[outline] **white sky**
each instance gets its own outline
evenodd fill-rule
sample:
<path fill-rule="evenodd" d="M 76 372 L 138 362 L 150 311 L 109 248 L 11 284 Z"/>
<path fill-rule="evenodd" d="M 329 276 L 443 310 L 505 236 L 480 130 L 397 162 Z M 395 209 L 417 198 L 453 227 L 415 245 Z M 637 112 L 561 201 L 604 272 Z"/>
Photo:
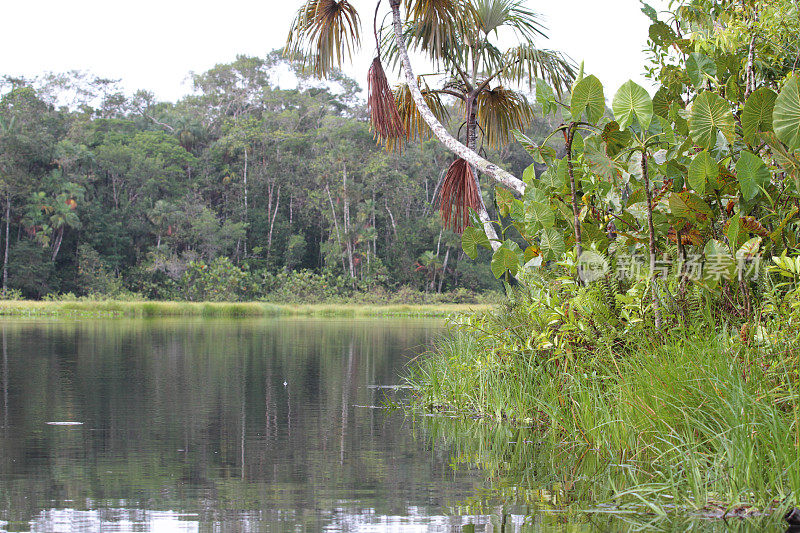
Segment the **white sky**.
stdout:
<path fill-rule="evenodd" d="M 3 28 L 0 34 L 0 73 L 32 77 L 50 71 L 83 70 L 102 77 L 121 79 L 126 90 L 147 89 L 163 100 L 176 100 L 191 91 L 186 79 L 190 71 L 203 72 L 216 64 L 233 61 L 237 54 L 263 56 L 271 50 L 282 46 L 300 0 L 227 0 L 223 2 L 204 0 L 139 0 L 132 2 L 101 0 L 24 0 L 3 2 Z M 620 85 L 631 78 L 648 88 L 641 71 L 646 57 L 642 50 L 646 41 L 649 21 L 641 12 L 639 0 L 528 0 L 527 5 L 543 15 L 550 39 L 537 42 L 540 47 L 558 49 L 568 53 L 576 62 L 585 61 L 586 71 L 597 75 L 604 84 L 609 99 Z M 365 87 L 366 72 L 373 52 L 372 38 L 365 39 L 366 50 L 343 70 Z M 373 0 L 350 0 L 360 11 L 365 36 L 371 35 Z M 657 9 L 666 5 L 666 0 L 650 0 Z M 418 65 L 418 72 L 424 72 L 424 65 Z"/>

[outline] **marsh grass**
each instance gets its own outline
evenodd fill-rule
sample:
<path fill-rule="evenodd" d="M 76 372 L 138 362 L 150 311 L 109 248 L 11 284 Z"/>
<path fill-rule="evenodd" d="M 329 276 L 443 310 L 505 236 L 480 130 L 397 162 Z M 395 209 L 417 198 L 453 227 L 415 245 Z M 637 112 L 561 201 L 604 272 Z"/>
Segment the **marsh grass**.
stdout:
<path fill-rule="evenodd" d="M 546 441 L 553 450 L 586 449 L 603 468 L 597 470 L 603 492 L 594 484 L 589 503 L 636 504 L 659 514 L 671 509 L 754 509 L 773 512 L 797 503 L 800 496 L 800 454 L 798 450 L 798 385 L 792 374 L 757 350 L 734 349 L 722 339 L 674 339 L 659 347 L 645 342 L 629 347 L 625 354 L 595 353 L 574 361 L 536 361 L 527 353 L 489 349 L 476 334 L 456 332 L 442 339 L 429 356 L 418 361 L 408 380 L 415 390 L 414 407 L 489 420 L 513 427 L 532 427 L 537 436 L 527 439 Z M 579 454 L 567 453 L 576 463 Z"/>
<path fill-rule="evenodd" d="M 355 305 L 319 304 L 299 305 L 256 302 L 233 303 L 199 302 L 95 300 L 55 301 L 27 301 L 5 300 L 0 302 L 0 316 L 36 317 L 40 316 L 59 317 L 123 317 L 140 318 L 163 317 L 205 317 L 224 318 L 249 317 L 306 316 L 367 317 L 392 316 L 401 317 L 443 317 L 453 314 L 491 309 L 490 305 L 466 304 L 419 305 Z"/>

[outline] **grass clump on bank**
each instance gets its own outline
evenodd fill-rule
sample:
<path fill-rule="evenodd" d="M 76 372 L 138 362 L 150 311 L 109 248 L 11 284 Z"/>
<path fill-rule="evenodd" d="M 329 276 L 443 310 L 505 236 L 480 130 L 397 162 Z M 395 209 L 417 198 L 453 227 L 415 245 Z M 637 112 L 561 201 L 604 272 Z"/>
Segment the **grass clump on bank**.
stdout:
<path fill-rule="evenodd" d="M 220 318 L 253 317 L 304 316 L 357 317 L 445 317 L 451 314 L 486 310 L 492 306 L 475 304 L 401 305 L 310 304 L 274 304 L 262 302 L 191 302 L 91 300 L 28 301 L 24 300 L 1 300 L 0 305 L 0 316 L 29 317 L 121 317 L 138 318 L 161 317 L 197 317 Z"/>
<path fill-rule="evenodd" d="M 800 436 L 798 358 L 795 343 L 796 328 L 785 327 L 794 318 L 762 315 L 760 323 L 743 326 L 719 319 L 712 308 L 697 305 L 695 322 L 681 322 L 680 314 L 670 318 L 678 324 L 668 330 L 653 331 L 640 298 L 616 297 L 609 306 L 608 286 L 555 289 L 546 281 L 532 282 L 499 311 L 453 321 L 453 332 L 444 338 L 428 356 L 417 361 L 409 378 L 414 392 L 413 407 L 469 419 L 490 420 L 512 428 L 531 428 L 534 434 L 514 441 L 515 454 L 525 454 L 527 447 L 546 443 L 553 454 L 572 457 L 575 472 L 587 453 L 593 457 L 593 468 L 570 486 L 591 485 L 582 495 L 588 504 L 637 505 L 646 510 L 664 514 L 671 509 L 742 509 L 770 513 L 800 504 Z M 563 476 L 558 476 L 558 485 L 565 492 Z"/>

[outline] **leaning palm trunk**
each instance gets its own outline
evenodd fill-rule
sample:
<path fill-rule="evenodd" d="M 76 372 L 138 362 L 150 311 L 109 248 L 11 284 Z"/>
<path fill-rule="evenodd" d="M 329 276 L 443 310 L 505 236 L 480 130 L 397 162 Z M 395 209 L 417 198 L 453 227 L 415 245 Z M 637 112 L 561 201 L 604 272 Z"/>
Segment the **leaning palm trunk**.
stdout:
<path fill-rule="evenodd" d="M 429 108 L 421 92 L 411 65 L 403 34 L 403 26 L 400 11 L 401 0 L 390 0 L 393 16 L 393 25 L 396 43 L 408 86 L 418 110 L 423 119 L 437 138 L 451 151 L 482 172 L 487 174 L 500 183 L 520 194 L 524 194 L 525 186 L 523 182 L 506 171 L 486 160 L 453 137 L 439 121 Z M 499 248 L 500 244 L 496 232 L 484 206 L 478 213 L 493 249 Z"/>

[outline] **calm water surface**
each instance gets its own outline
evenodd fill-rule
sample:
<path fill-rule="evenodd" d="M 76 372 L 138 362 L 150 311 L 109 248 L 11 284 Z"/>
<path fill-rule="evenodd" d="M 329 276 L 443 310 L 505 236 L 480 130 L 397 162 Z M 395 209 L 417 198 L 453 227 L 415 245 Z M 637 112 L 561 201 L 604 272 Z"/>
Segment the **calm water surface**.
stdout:
<path fill-rule="evenodd" d="M 0 321 L 2 360 L 0 447 L 0 531 L 466 531 L 762 531 L 763 524 L 698 521 L 673 522 L 595 509 L 587 514 L 573 490 L 593 467 L 569 455 L 550 453 L 536 444 L 536 433 L 444 418 L 424 418 L 413 425 L 401 412 L 378 409 L 387 397 L 401 400 L 403 392 L 390 388 L 400 383 L 408 361 L 426 350 L 443 329 L 443 322 L 430 320 L 340 320 L 330 319 L 208 320 L 164 320 Z"/>
<path fill-rule="evenodd" d="M 311 531 L 440 530 L 461 530 L 461 524 L 484 523 L 487 518 L 455 515 L 452 507 L 478 489 L 482 479 L 475 471 L 452 471 L 447 447 L 431 447 L 404 419 L 402 413 L 375 409 L 392 390 L 381 387 L 398 384 L 409 359 L 421 353 L 442 330 L 440 321 L 278 319 L 274 320 L 0 321 L 3 342 L 2 455 L 0 466 L 0 523 L 6 530 L 59 531 L 166 531 L 227 530 Z"/>

